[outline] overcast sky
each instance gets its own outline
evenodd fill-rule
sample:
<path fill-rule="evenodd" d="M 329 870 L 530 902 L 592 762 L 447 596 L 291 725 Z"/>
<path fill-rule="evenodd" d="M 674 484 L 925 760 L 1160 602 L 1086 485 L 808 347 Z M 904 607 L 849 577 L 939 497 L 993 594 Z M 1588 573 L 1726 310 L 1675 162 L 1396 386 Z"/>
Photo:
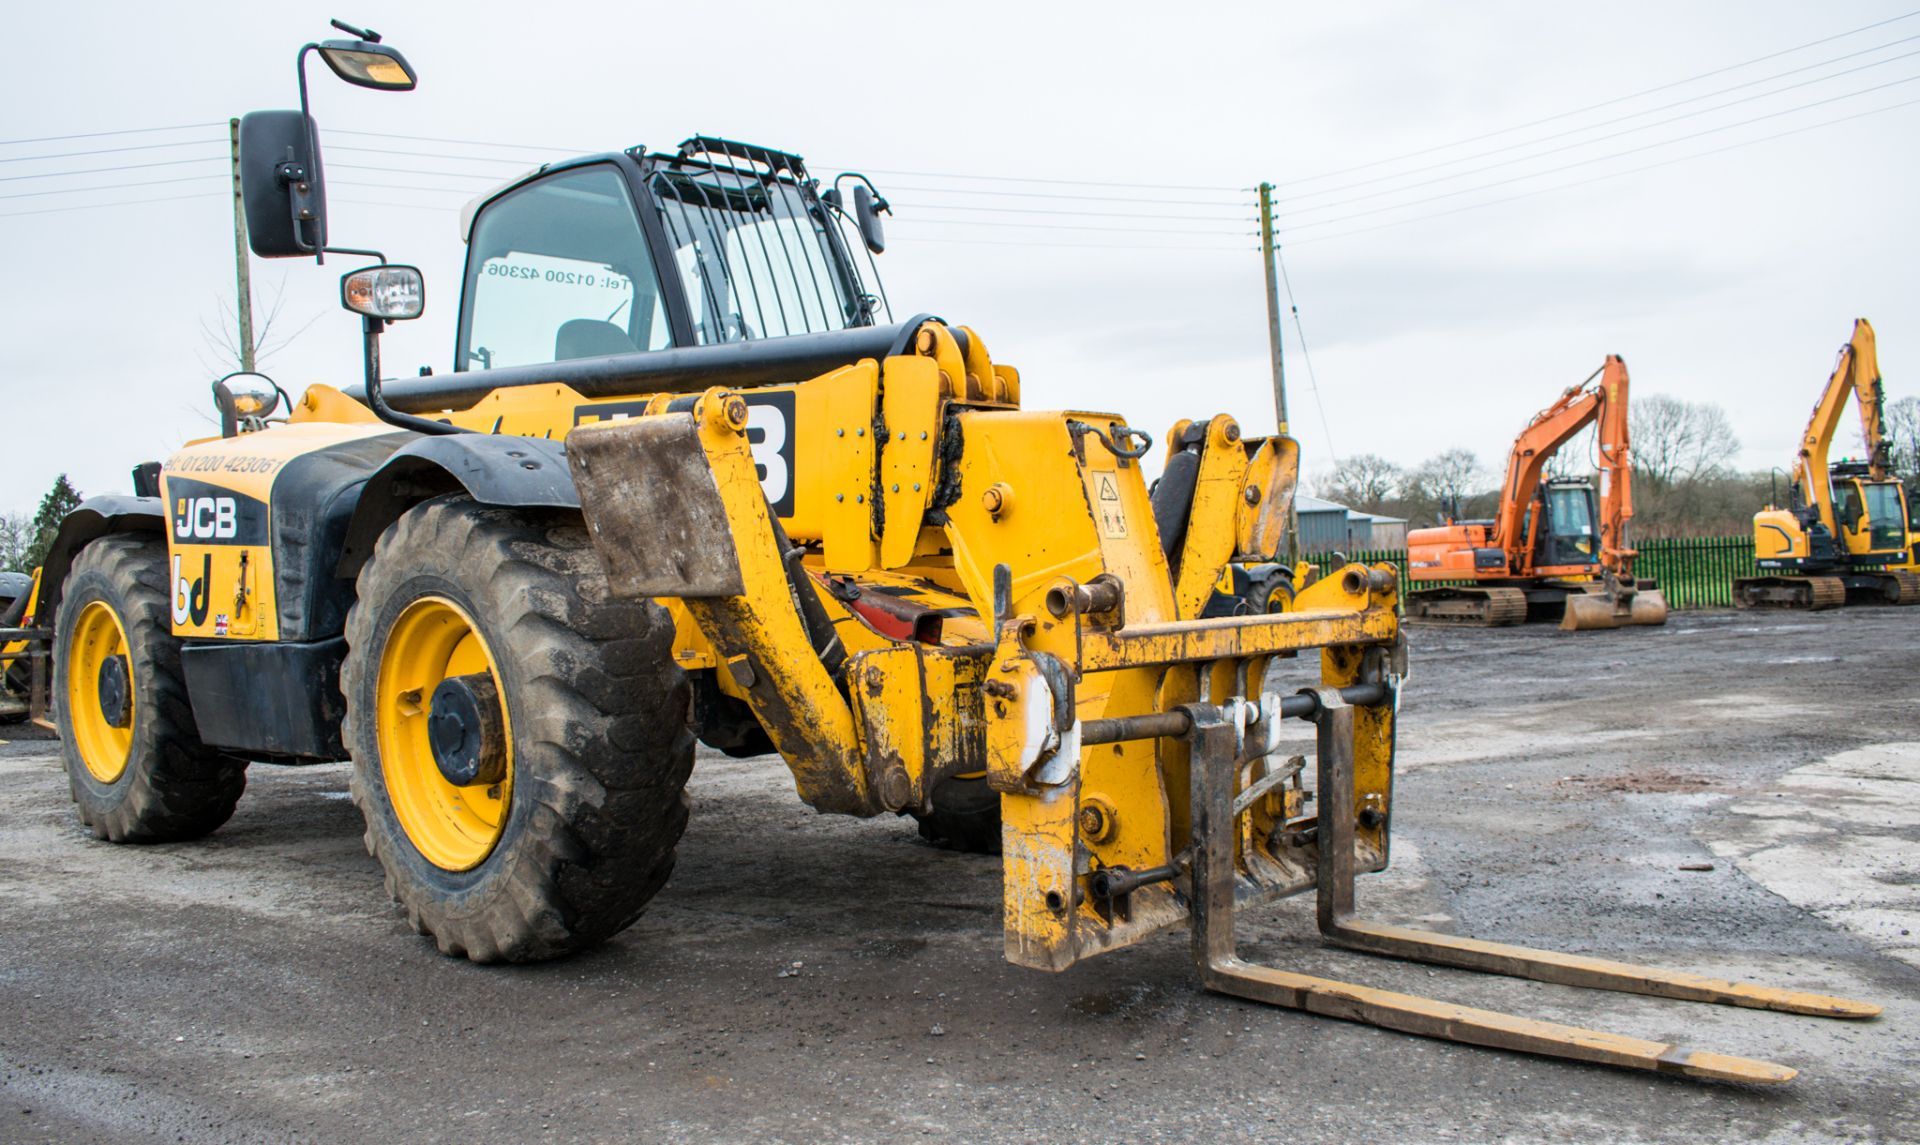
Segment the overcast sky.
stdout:
<path fill-rule="evenodd" d="M 1362 450 L 1408 463 L 1462 445 L 1494 466 L 1526 418 L 1617 351 L 1628 360 L 1636 390 L 1725 405 L 1753 469 L 1788 464 L 1807 411 L 1856 315 L 1875 319 L 1890 399 L 1920 392 L 1920 295 L 1913 193 L 1920 95 L 1920 20 L 1904 2 L 1802 3 L 1051 5 L 561 4 L 160 4 L 101 1 L 10 10 L 13 50 L 0 74 L 1 424 L 6 427 L 0 511 L 29 511 L 60 470 L 88 493 L 127 489 L 129 467 L 213 430 L 207 384 L 222 368 L 205 329 L 231 320 L 234 264 L 223 161 L 226 117 L 295 103 L 293 54 L 335 15 L 376 27 L 421 73 L 417 92 L 385 95 L 345 87 L 314 64 L 312 106 L 325 134 L 334 242 L 380 248 L 427 271 L 428 315 L 388 337 L 389 371 L 448 370 L 460 269 L 457 210 L 467 195 L 542 159 L 642 144 L 664 149 L 699 131 L 803 153 L 817 174 L 868 168 L 898 211 L 881 265 L 896 314 L 930 311 L 977 328 L 997 358 L 1021 367 L 1027 406 L 1115 409 L 1158 436 L 1173 419 L 1228 410 L 1259 431 L 1273 425 L 1260 262 L 1253 248 L 1250 186 L 1279 183 L 1286 259 L 1318 382 L 1316 393 L 1289 322 L 1293 425 L 1309 474 Z M 281 302 L 265 367 L 288 388 L 358 380 L 357 323 L 337 309 L 338 264 L 254 261 L 257 312 Z M 45 137 L 217 122 L 188 130 L 23 143 Z M 337 134 L 347 130 L 463 141 L 434 143 Z"/>

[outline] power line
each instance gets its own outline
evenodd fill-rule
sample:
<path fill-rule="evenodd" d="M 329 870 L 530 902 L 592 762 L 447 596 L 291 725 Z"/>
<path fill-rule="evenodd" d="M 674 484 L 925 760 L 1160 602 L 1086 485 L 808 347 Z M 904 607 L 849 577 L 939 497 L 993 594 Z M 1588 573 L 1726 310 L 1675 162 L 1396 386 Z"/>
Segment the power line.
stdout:
<path fill-rule="evenodd" d="M 415 158 L 434 158 L 468 162 L 482 162 L 511 165 L 526 169 L 529 164 L 528 160 L 515 158 L 487 156 L 464 156 L 448 153 L 420 152 L 410 150 L 362 147 L 344 144 L 328 145 L 329 151 L 393 155 Z"/>
<path fill-rule="evenodd" d="M 367 200 L 341 197 L 332 199 L 332 203 L 339 203 L 431 211 L 443 214 L 451 214 L 455 209 L 440 204 L 407 203 L 379 200 Z"/>
<path fill-rule="evenodd" d="M 1010 183 L 1028 183 L 1064 186 L 1088 186 L 1131 189 L 1218 192 L 1222 193 L 1245 192 L 1250 188 L 1201 185 L 1140 183 L 1118 181 L 1069 179 L 895 170 L 872 168 L 846 167 L 835 164 L 821 164 L 822 169 L 840 166 L 842 170 L 855 170 L 865 173 L 908 177 Z"/>
<path fill-rule="evenodd" d="M 1050 199 L 1062 199 L 1075 201 L 1120 202 L 1173 205 L 1190 205 L 1220 207 L 1251 206 L 1251 200 L 1195 200 L 1037 192 L 976 190 L 953 188 L 898 186 L 889 190 L 894 193 L 902 192 L 958 195 Z"/>
<path fill-rule="evenodd" d="M 1288 246 L 1299 246 L 1339 239 L 1504 204 L 1543 194 L 1571 189 L 1715 155 L 1920 104 L 1920 97 L 1739 142 L 1702 152 L 1692 153 L 1633 168 L 1605 173 L 1574 182 L 1536 189 L 1501 198 L 1359 228 L 1289 241 Z"/>
<path fill-rule="evenodd" d="M 75 170 L 23 175 L 0 176 L 0 182 L 6 182 L 56 178 L 156 168 L 201 163 L 223 162 L 225 157 L 217 156 L 202 157 L 137 164 L 126 164 Z"/>
<path fill-rule="evenodd" d="M 1149 212 L 1126 212 L 1080 211 L 1057 208 L 1034 208 L 979 206 L 940 203 L 927 205 L 940 210 L 1000 213 L 1033 214 L 1084 217 L 1098 217 L 1165 220 L 1172 221 L 1238 222 L 1252 222 L 1257 221 L 1249 217 L 1174 215 Z M 906 203 L 906 207 L 913 207 L 914 203 Z"/>
<path fill-rule="evenodd" d="M 1330 225 L 1344 221 L 1402 209 L 1511 184 L 1683 142 L 1758 123 L 1920 80 L 1920 74 L 1817 101 L 1771 112 L 1760 116 L 1641 146 L 1576 161 L 1542 171 L 1532 172 L 1401 203 L 1391 204 L 1328 219 L 1311 220 L 1297 225 L 1298 229 Z"/>
<path fill-rule="evenodd" d="M 477 193 L 474 189 L 416 185 L 395 183 L 349 180 L 334 180 L 331 185 L 384 189 L 449 193 L 471 197 Z"/>
<path fill-rule="evenodd" d="M 1287 295 L 1289 308 L 1296 328 L 1297 338 L 1308 375 L 1310 390 L 1313 396 L 1327 443 L 1329 457 L 1338 465 L 1338 459 L 1319 389 L 1300 315 L 1280 248 L 1276 244 L 1274 252 Z"/>
<path fill-rule="evenodd" d="M 7 212 L 0 212 L 0 218 L 7 218 L 128 206 L 135 206 L 157 203 L 222 197 L 227 193 L 218 191 L 205 191 L 172 196 L 152 197 L 47 208 Z"/>
<path fill-rule="evenodd" d="M 11 163 L 45 161 L 57 159 L 80 157 L 196 146 L 225 145 L 225 140 L 206 139 L 202 140 L 185 140 L 167 143 L 63 152 L 29 156 L 0 157 L 0 163 Z"/>
<path fill-rule="evenodd" d="M 1289 186 L 1368 169 L 1473 143 L 1567 118 L 1675 88 L 1859 34 L 1919 16 L 1919 9 L 1847 31 L 1691 76 L 1520 124 L 1341 169 L 1293 179 L 1278 185 Z"/>
<path fill-rule="evenodd" d="M 970 246 L 991 245 L 1029 248 L 1036 247 L 1068 249 L 1143 250 L 1185 252 L 1192 251 L 1245 253 L 1256 248 L 1248 246 L 1221 246 L 1178 244 L 1135 244 L 1084 242 L 1066 243 L 966 238 L 950 238 L 904 235 L 898 237 L 899 241 L 909 243 L 933 243 Z"/>
<path fill-rule="evenodd" d="M 1252 232 L 1209 230 L 1125 227 L 1111 226 L 1076 226 L 1068 224 L 1036 223 L 1022 223 L 994 220 L 955 220 L 919 217 L 896 220 L 902 224 L 929 224 L 1030 229 L 1090 231 L 1115 231 L 1129 233 L 1153 233 L 1158 234 L 1236 236 Z"/>
<path fill-rule="evenodd" d="M 1361 180 L 1335 187 L 1278 198 L 1275 202 L 1288 202 L 1330 194 L 1435 170 L 1583 133 L 1661 112 L 1869 53 L 1920 39 L 1920 34 L 1831 59 L 1610 119 L 1436 163 Z M 1818 83 L 1822 83 L 1918 55 L 1919 50 L 1750 96 L 1711 108 L 1702 109 L 1652 124 L 1519 158 L 1508 162 L 1521 162 L 1659 126 Z M 1450 176 L 1380 192 L 1385 194 L 1459 177 L 1475 172 L 1461 172 Z"/>
<path fill-rule="evenodd" d="M 207 174 L 170 179 L 115 183 L 92 187 L 65 188 L 50 190 L 0 195 L 0 200 L 5 200 L 68 194 L 87 193 L 131 187 L 158 186 L 197 181 L 204 181 L 212 177 Z"/>
<path fill-rule="evenodd" d="M 7 140 L 0 140 L 0 146 L 8 146 L 113 136 L 132 135 L 220 127 L 227 126 L 222 120 L 165 127 L 130 129 Z"/>
<path fill-rule="evenodd" d="M 444 137 L 427 137 L 403 134 L 332 128 L 328 128 L 322 134 L 331 134 L 412 141 L 488 147 L 503 149 L 535 150 L 569 156 L 590 153 L 605 149 L 558 147 L 550 145 L 534 145 Z"/>

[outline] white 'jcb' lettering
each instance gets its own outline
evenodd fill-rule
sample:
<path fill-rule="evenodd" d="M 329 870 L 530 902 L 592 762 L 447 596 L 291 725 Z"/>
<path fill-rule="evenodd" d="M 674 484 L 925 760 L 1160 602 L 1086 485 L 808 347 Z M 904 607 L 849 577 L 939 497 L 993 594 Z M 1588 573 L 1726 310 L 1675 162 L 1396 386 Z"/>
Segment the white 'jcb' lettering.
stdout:
<path fill-rule="evenodd" d="M 782 410 L 776 406 L 764 404 L 751 404 L 748 434 L 750 451 L 761 474 L 761 481 L 767 500 L 778 505 L 786 496 L 792 478 L 782 451 L 787 442 L 789 429 Z"/>

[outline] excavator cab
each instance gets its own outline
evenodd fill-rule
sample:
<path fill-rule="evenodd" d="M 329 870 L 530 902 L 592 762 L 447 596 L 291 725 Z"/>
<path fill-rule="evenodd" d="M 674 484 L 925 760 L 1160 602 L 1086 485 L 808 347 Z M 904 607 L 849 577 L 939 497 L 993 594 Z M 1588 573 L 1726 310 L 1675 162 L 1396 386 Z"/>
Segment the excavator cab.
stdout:
<path fill-rule="evenodd" d="M 1591 482 L 1580 481 L 1549 481 L 1541 485 L 1536 504 L 1546 527 L 1535 535 L 1535 565 L 1541 567 L 1596 566 L 1600 561 L 1596 498 Z"/>
<path fill-rule="evenodd" d="M 1897 480 L 1871 480 L 1865 463 L 1843 462 L 1832 466 L 1832 491 L 1836 517 L 1842 528 L 1845 551 L 1856 557 L 1886 557 L 1898 563 L 1905 557 L 1909 525 L 1903 487 Z"/>

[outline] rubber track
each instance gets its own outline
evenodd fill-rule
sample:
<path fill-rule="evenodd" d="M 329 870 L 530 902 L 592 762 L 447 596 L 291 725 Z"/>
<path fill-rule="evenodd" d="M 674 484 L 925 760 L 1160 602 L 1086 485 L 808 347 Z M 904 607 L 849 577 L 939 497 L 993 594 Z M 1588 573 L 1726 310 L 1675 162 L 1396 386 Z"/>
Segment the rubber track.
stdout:
<path fill-rule="evenodd" d="M 442 952 L 479 962 L 543 960 L 601 942 L 634 922 L 670 875 L 689 811 L 684 789 L 694 759 L 685 676 L 671 659 L 672 622 L 656 603 L 613 599 L 578 515 L 485 507 L 454 495 L 417 505 L 386 531 L 359 577 L 357 601 L 347 620 L 342 686 L 347 699 L 346 740 L 354 759 L 351 796 L 367 821 L 366 844 L 386 872 L 386 886 L 418 933 L 432 936 Z M 392 815 L 380 775 L 377 743 L 366 706 L 373 684 L 378 605 L 417 576 L 440 577 L 468 592 L 506 677 L 514 743 L 513 809 L 499 845 L 475 871 L 452 879 L 425 864 Z"/>
<path fill-rule="evenodd" d="M 1408 613 L 1410 617 L 1433 623 L 1458 626 L 1499 627 L 1516 625 L 1526 622 L 1527 602 L 1524 590 L 1504 587 L 1463 587 L 1441 590 L 1457 601 L 1475 601 L 1479 606 L 1471 613 L 1450 615 L 1427 612 L 1419 593 L 1410 594 Z"/>

